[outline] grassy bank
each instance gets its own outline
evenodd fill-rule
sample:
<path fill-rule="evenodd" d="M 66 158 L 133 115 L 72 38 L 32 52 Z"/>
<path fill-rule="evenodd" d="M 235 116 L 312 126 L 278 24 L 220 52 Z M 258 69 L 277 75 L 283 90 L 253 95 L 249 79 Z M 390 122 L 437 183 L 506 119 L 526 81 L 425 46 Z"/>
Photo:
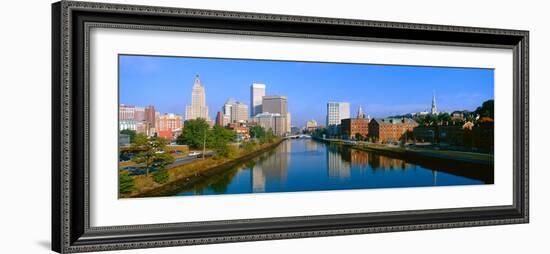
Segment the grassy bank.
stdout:
<path fill-rule="evenodd" d="M 257 145 L 251 152 L 241 148 L 236 149 L 232 156 L 218 158 L 212 157 L 202 160 L 197 160 L 187 164 L 168 169 L 168 182 L 161 184 L 154 181 L 151 175 L 147 176 L 145 175 L 133 176 L 134 181 L 133 192 L 125 194 L 120 194 L 120 198 L 137 197 L 144 197 L 165 196 L 177 189 L 190 185 L 205 177 L 215 174 L 221 170 L 225 169 L 243 162 L 273 148 L 280 144 L 284 140 L 280 139 L 272 143 L 260 145 Z"/>
<path fill-rule="evenodd" d="M 430 157 L 451 160 L 461 161 L 482 164 L 493 164 L 494 158 L 494 154 L 489 154 L 459 151 L 441 150 L 418 148 L 386 147 L 388 146 L 373 144 L 367 145 L 353 145 L 352 147 L 356 149 L 360 149 L 373 151 L 378 152 L 387 152 L 395 154 L 413 154 L 417 156 Z"/>

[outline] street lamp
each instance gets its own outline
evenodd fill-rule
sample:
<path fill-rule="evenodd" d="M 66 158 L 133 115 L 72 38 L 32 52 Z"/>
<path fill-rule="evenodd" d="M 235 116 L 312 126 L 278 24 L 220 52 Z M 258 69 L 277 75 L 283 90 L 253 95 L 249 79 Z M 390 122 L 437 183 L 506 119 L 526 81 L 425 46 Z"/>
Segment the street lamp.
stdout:
<path fill-rule="evenodd" d="M 205 157 L 206 141 L 206 129 L 205 127 L 203 134 L 203 151 L 202 158 L 204 161 Z"/>

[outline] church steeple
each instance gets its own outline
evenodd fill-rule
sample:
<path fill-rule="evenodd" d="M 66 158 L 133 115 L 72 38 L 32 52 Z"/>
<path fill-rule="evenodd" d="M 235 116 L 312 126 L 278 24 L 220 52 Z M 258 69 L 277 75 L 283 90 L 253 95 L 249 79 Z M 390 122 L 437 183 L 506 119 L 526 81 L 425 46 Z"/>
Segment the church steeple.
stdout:
<path fill-rule="evenodd" d="M 438 114 L 436 103 L 435 92 L 433 92 L 432 102 L 431 109 L 431 114 L 435 115 Z"/>
<path fill-rule="evenodd" d="M 364 113 L 361 105 L 359 105 L 357 116 L 357 118 L 365 118 L 365 114 Z"/>

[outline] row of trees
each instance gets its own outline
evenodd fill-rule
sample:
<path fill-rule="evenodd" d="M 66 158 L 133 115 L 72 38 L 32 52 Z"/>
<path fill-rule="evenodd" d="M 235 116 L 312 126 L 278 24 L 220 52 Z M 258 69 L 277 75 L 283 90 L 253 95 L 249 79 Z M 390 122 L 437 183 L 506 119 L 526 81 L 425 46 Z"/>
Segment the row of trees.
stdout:
<path fill-rule="evenodd" d="M 131 144 L 129 149 L 133 154 L 131 160 L 137 164 L 141 164 L 145 168 L 146 176 L 149 176 L 151 170 L 155 171 L 152 176 L 154 181 L 158 183 L 164 183 L 168 181 L 168 173 L 166 167 L 175 162 L 175 157 L 169 154 L 165 153 L 165 148 L 168 144 L 168 140 L 156 136 L 150 137 L 140 133 L 135 134 L 135 131 L 121 131 L 121 133 L 130 135 Z M 128 170 L 119 170 L 119 192 L 123 194 L 129 193 L 133 190 L 134 180 L 129 174 Z"/>
<path fill-rule="evenodd" d="M 451 115 L 445 112 L 434 115 L 431 114 L 419 116 L 413 118 L 419 125 L 424 126 L 452 125 L 461 125 L 468 121 L 475 123 L 479 119 L 484 117 L 488 117 L 494 119 L 494 100 L 488 100 L 483 102 L 481 106 L 477 107 L 475 111 L 471 111 L 465 110 L 461 112 L 463 116 L 462 119 L 452 119 Z"/>
<path fill-rule="evenodd" d="M 212 149 L 216 152 L 217 156 L 227 157 L 231 155 L 232 151 L 230 143 L 234 141 L 237 136 L 235 132 L 226 129 L 220 126 L 215 126 L 214 128 L 210 128 L 208 122 L 200 118 L 199 119 L 187 120 L 181 134 L 176 139 L 177 144 L 183 145 L 187 145 L 191 148 L 196 149 L 203 149 L 207 148 Z"/>
<path fill-rule="evenodd" d="M 252 126 L 249 131 L 252 139 L 258 140 L 259 144 L 271 143 L 275 140 L 276 136 L 273 133 L 272 129 L 264 130 L 266 129 L 260 126 Z"/>
<path fill-rule="evenodd" d="M 220 126 L 215 126 L 210 129 L 208 122 L 200 118 L 199 119 L 187 120 L 180 136 L 177 137 L 176 142 L 182 145 L 187 145 L 191 148 L 198 149 L 202 149 L 206 148 L 213 149 L 218 154 L 222 156 L 227 156 L 232 151 L 229 147 L 230 143 L 234 141 L 237 137 L 237 134 L 233 131 Z M 249 129 L 250 137 L 261 144 L 273 142 L 276 137 L 271 129 L 265 131 L 265 128 L 258 126 L 254 126 Z"/>
<path fill-rule="evenodd" d="M 168 142 L 166 139 L 158 137 L 148 137 L 143 134 L 137 134 L 134 139 L 134 143 L 131 143 L 131 148 L 136 154 L 132 157 L 132 161 L 138 164 L 143 164 L 146 170 L 146 175 L 149 175 L 150 169 L 154 168 L 158 170 L 164 170 L 166 166 L 174 162 L 175 160 L 174 156 L 171 155 L 164 152 L 164 150 Z"/>

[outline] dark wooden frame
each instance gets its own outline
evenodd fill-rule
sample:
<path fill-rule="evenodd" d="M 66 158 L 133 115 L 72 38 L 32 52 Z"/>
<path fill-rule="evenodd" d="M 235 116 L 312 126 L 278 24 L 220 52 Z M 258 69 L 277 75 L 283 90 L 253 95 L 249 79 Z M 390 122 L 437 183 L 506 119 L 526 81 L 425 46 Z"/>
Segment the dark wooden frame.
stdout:
<path fill-rule="evenodd" d="M 528 70 L 528 31 L 355 20 L 248 13 L 112 4 L 63 1 L 52 4 L 52 250 L 63 253 L 198 244 L 354 234 L 520 223 L 528 223 Z M 452 45 L 476 47 L 513 49 L 514 85 L 513 138 L 514 149 L 513 164 L 514 177 L 513 206 L 472 207 L 445 209 L 311 216 L 206 222 L 100 227 L 89 227 L 88 157 L 88 45 L 87 35 L 90 27 L 109 27 L 113 28 L 228 33 L 268 36 L 296 37 L 389 42 L 434 45 Z"/>

